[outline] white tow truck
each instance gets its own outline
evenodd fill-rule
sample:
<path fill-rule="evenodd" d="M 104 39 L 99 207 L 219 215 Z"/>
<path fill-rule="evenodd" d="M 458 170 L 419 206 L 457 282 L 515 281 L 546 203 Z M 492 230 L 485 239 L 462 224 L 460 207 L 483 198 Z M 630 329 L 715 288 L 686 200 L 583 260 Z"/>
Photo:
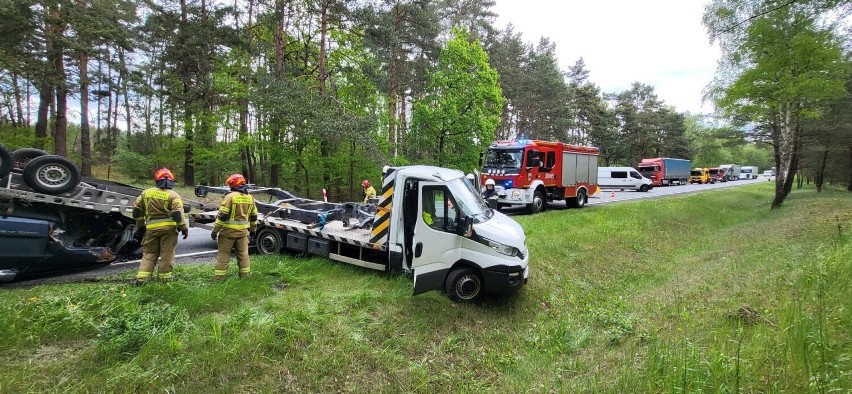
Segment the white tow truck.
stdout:
<path fill-rule="evenodd" d="M 414 278 L 414 295 L 442 288 L 453 301 L 467 302 L 479 299 L 486 293 L 508 294 L 517 291 L 529 278 L 529 255 L 522 227 L 509 217 L 488 207 L 475 188 L 460 171 L 428 166 L 407 166 L 386 169 L 380 195 L 368 203 L 332 203 L 299 198 L 281 189 L 253 188 L 248 192 L 259 197 L 265 194 L 276 200 L 265 203 L 258 201 L 259 218 L 258 229 L 254 242 L 259 253 L 268 254 L 290 251 L 321 256 L 336 261 L 376 270 L 411 273 Z M 190 226 L 211 229 L 218 212 L 209 211 L 190 215 Z M 197 186 L 195 195 L 203 197 L 210 192 L 223 194 L 229 191 L 223 187 Z"/>

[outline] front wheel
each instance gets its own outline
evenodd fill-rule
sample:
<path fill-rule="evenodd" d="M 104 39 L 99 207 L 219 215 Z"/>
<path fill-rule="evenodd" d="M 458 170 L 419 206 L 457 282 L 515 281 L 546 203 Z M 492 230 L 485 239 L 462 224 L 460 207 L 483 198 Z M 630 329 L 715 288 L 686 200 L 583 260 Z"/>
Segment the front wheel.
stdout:
<path fill-rule="evenodd" d="M 37 192 L 47 194 L 60 194 L 68 192 L 76 188 L 80 181 L 81 177 L 79 170 L 74 163 L 62 156 L 48 155 L 34 158 L 27 163 L 23 170 L 23 178 L 25 183 L 32 189 Z"/>
<path fill-rule="evenodd" d="M 527 209 L 529 213 L 534 214 L 539 213 L 545 210 L 546 204 L 545 198 L 542 189 L 537 189 L 534 193 L 532 203 L 527 205 Z"/>
<path fill-rule="evenodd" d="M 259 254 L 270 255 L 279 253 L 283 246 L 283 240 L 281 235 L 277 230 L 270 228 L 264 228 L 257 233 L 256 240 L 256 247 Z"/>
<path fill-rule="evenodd" d="M 641 185 L 639 191 L 642 192 L 648 192 L 650 189 L 651 188 L 647 185 Z"/>
<path fill-rule="evenodd" d="M 482 279 L 475 270 L 467 267 L 458 268 L 450 272 L 445 283 L 445 290 L 451 300 L 458 302 L 473 302 L 481 298 L 484 294 L 484 289 Z"/>

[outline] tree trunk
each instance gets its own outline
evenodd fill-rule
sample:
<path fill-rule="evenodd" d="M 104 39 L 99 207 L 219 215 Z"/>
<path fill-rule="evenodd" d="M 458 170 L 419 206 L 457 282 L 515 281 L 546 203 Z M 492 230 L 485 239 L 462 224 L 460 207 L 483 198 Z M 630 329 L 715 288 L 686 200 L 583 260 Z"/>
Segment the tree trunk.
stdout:
<path fill-rule="evenodd" d="M 78 51 L 80 96 L 80 135 L 82 162 L 81 169 L 82 176 L 92 176 L 91 165 L 91 153 L 88 103 L 89 105 L 89 95 L 88 90 L 89 86 L 88 71 L 88 55 L 82 50 Z M 83 3 L 81 0 L 79 3 Z"/>
<path fill-rule="evenodd" d="M 119 48 L 120 68 L 120 74 L 119 78 L 124 95 L 124 102 L 126 121 L 126 129 L 127 143 L 129 147 L 132 132 L 132 126 L 129 99 L 129 95 L 126 71 L 125 53 L 123 48 Z"/>
<path fill-rule="evenodd" d="M 39 104 L 35 129 L 36 139 L 35 147 L 39 149 L 45 149 L 45 141 L 48 136 L 47 131 L 49 119 L 49 114 L 48 114 L 50 102 L 52 101 L 53 89 L 51 85 L 47 82 L 42 82 L 45 84 L 39 88 Z"/>
<path fill-rule="evenodd" d="M 29 126 L 26 122 L 24 118 L 23 111 L 23 107 L 22 103 L 21 94 L 17 73 L 11 72 L 12 81 L 13 89 L 13 94 L 15 101 L 15 105 L 17 120 L 17 124 L 20 126 Z"/>
<path fill-rule="evenodd" d="M 192 186 L 195 184 L 194 175 L 194 166 L 193 162 L 194 158 L 194 144 L 193 121 L 193 115 L 191 110 L 187 108 L 184 114 L 184 133 L 186 141 L 184 167 L 184 186 Z"/>
<path fill-rule="evenodd" d="M 53 40 L 52 49 L 49 54 L 49 60 L 53 65 L 54 77 L 56 81 L 56 120 L 54 136 L 54 149 L 56 155 L 67 156 L 67 91 L 66 78 L 64 66 L 64 49 L 57 39 L 64 34 L 64 28 L 59 9 L 55 5 L 49 8 L 49 17 L 51 21 L 51 33 Z"/>

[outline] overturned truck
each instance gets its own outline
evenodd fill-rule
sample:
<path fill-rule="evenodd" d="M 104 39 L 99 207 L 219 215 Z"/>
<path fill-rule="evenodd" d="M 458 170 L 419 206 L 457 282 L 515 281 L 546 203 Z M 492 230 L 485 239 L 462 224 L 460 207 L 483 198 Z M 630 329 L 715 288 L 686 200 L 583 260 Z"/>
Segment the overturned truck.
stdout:
<path fill-rule="evenodd" d="M 25 148 L 11 152 L 0 145 L 0 282 L 35 277 L 55 273 L 106 266 L 117 260 L 135 258 L 140 255 L 139 242 L 133 238 L 137 226 L 129 216 L 133 203 L 142 190 L 128 185 L 81 176 L 75 164 L 64 157 L 51 155 L 37 149 Z"/>

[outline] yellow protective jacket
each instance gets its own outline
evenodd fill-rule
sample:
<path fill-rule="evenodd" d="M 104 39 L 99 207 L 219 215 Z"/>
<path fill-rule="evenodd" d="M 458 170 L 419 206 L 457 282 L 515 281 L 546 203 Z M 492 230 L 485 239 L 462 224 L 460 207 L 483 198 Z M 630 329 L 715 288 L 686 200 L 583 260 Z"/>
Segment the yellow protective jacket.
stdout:
<path fill-rule="evenodd" d="M 365 195 L 363 203 L 367 203 L 370 198 L 375 198 L 376 196 L 376 191 L 373 186 L 370 186 L 366 188 L 365 187 L 364 192 Z"/>
<path fill-rule="evenodd" d="M 248 231 L 255 232 L 257 226 L 258 210 L 253 196 L 239 192 L 233 191 L 226 195 L 219 208 L 217 218 L 214 225 L 213 232 L 223 235 L 237 237 L 247 235 Z"/>
<path fill-rule="evenodd" d="M 139 227 L 145 226 L 147 231 L 169 228 L 174 230 L 186 228 L 187 226 L 184 220 L 183 213 L 183 203 L 179 194 L 172 190 L 153 187 L 145 190 L 136 200 L 133 207 L 132 215 Z"/>

